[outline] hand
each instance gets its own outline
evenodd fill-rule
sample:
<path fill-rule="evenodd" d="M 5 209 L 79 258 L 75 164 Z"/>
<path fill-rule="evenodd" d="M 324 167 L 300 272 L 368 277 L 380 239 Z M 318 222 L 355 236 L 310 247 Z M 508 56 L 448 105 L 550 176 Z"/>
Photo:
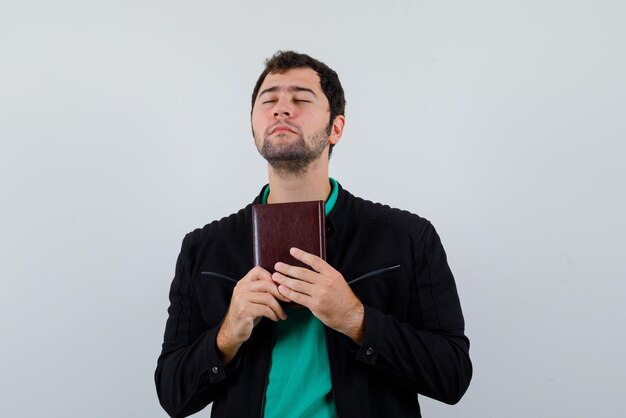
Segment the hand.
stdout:
<path fill-rule="evenodd" d="M 234 358 L 241 345 L 250 338 L 253 329 L 263 317 L 269 318 L 273 321 L 284 320 L 287 316 L 278 301 L 291 302 L 288 298 L 278 292 L 277 286 L 271 279 L 270 273 L 264 269 L 257 266 L 252 269 L 238 282 L 233 291 L 229 308 L 227 313 L 218 333 L 216 344 L 223 361 L 227 364 Z"/>
<path fill-rule="evenodd" d="M 364 333 L 364 306 L 352 291 L 341 274 L 321 258 L 296 248 L 290 248 L 290 254 L 296 259 L 311 267 L 313 270 L 289 265 L 285 263 L 278 263 L 274 266 L 276 271 L 271 278 L 277 283 L 280 294 L 299 304 L 309 308 L 314 315 L 327 326 L 345 334 L 359 344 L 362 342 Z"/>

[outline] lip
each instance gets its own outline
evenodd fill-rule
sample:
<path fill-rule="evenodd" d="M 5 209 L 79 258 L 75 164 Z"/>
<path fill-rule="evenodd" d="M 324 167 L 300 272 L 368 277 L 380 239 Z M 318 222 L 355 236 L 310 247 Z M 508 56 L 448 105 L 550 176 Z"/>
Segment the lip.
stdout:
<path fill-rule="evenodd" d="M 288 127 L 284 125 L 279 125 L 275 127 L 270 131 L 270 134 L 279 133 L 289 132 L 294 133 L 294 131 Z"/>

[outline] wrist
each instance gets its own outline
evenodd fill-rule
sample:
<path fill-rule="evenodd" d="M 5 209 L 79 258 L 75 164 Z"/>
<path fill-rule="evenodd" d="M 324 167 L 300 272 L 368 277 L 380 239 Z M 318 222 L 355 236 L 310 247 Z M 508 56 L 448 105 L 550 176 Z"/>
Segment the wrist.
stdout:
<path fill-rule="evenodd" d="M 354 306 L 349 312 L 346 316 L 346 330 L 345 334 L 355 342 L 360 345 L 362 344 L 364 337 L 365 330 L 364 317 L 364 306 L 361 302 L 357 300 L 357 302 Z"/>
<path fill-rule="evenodd" d="M 216 347 L 220 358 L 225 366 L 234 358 L 242 344 L 242 342 L 239 342 L 229 336 L 229 333 L 225 330 L 223 324 L 216 337 Z"/>

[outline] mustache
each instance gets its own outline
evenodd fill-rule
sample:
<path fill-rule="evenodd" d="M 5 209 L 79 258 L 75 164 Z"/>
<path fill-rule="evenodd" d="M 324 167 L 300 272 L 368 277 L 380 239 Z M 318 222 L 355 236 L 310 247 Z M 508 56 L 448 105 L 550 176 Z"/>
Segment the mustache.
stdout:
<path fill-rule="evenodd" d="M 276 127 L 281 126 L 286 126 L 291 130 L 296 133 L 301 135 L 302 134 L 299 127 L 289 122 L 285 121 L 278 121 L 267 128 L 265 132 L 265 136 L 268 136 Z"/>

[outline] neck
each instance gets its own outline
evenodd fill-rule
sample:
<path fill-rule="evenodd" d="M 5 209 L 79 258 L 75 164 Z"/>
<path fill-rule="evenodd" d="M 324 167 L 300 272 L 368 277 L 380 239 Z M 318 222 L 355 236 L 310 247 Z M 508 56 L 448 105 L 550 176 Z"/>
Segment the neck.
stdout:
<path fill-rule="evenodd" d="M 331 188 L 328 178 L 328 161 L 322 158 L 312 162 L 304 171 L 296 174 L 292 173 L 278 172 L 268 165 L 268 173 L 270 189 L 270 193 L 268 197 L 268 203 L 281 203 L 320 200 L 325 201 L 331 192 Z"/>

